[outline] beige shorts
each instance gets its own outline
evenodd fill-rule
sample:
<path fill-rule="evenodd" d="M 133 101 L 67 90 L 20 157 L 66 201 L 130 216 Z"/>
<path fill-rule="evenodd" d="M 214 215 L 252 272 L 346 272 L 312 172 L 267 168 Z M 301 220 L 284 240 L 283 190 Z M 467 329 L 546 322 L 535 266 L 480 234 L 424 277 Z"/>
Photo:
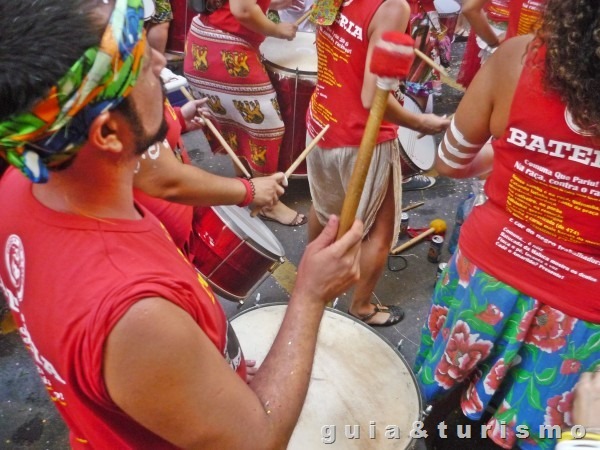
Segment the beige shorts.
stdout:
<path fill-rule="evenodd" d="M 358 147 L 341 147 L 333 149 L 321 149 L 318 145 L 307 157 L 307 166 L 309 185 L 314 208 L 319 221 L 323 225 L 327 224 L 328 217 L 332 214 L 340 215 L 346 192 L 358 151 Z M 392 173 L 395 209 L 394 236 L 398 236 L 400 225 L 402 203 L 401 188 L 402 179 L 400 154 L 398 140 L 394 139 L 380 144 L 375 147 L 371 163 L 357 211 L 356 217 L 362 220 L 365 226 L 365 237 L 372 226 L 386 194 L 390 177 Z"/>

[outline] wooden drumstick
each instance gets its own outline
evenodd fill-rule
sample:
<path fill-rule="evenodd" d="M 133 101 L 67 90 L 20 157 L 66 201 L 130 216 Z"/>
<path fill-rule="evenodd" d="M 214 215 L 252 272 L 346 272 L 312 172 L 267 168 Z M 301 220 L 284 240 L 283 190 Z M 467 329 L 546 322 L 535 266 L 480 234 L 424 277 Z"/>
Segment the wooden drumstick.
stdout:
<path fill-rule="evenodd" d="M 390 253 L 394 255 L 408 248 L 424 239 L 428 236 L 434 233 L 439 234 L 446 232 L 446 222 L 441 219 L 434 219 L 430 224 L 430 228 L 416 236 L 410 240 L 403 244 L 393 249 Z"/>
<path fill-rule="evenodd" d="M 377 76 L 377 86 L 368 118 L 358 151 L 357 156 L 340 216 L 340 223 L 337 236 L 338 240 L 351 226 L 354 221 L 370 165 L 379 130 L 387 104 L 390 92 L 398 86 L 398 79 L 405 78 L 408 74 L 414 58 L 414 40 L 407 34 L 396 32 L 387 32 L 382 35 L 381 40 L 375 44 L 370 64 L 370 71 Z"/>
<path fill-rule="evenodd" d="M 301 153 L 295 161 L 291 165 L 286 171 L 285 174 L 286 178 L 289 178 L 308 155 L 316 146 L 316 145 L 321 139 L 330 127 L 328 123 L 315 137 Z"/>
<path fill-rule="evenodd" d="M 303 22 L 310 16 L 313 11 L 314 7 L 315 9 L 315 4 L 313 4 L 309 10 L 304 13 L 301 17 L 297 19 L 294 23 L 298 26 Z"/>
<path fill-rule="evenodd" d="M 308 155 L 316 146 L 316 145 L 327 131 L 331 125 L 328 124 L 315 137 L 301 153 L 298 157 L 286 171 L 284 174 L 285 178 L 285 182 L 284 186 L 287 186 L 287 180 L 293 173 L 302 162 Z M 261 208 L 259 207 L 254 207 L 251 212 L 251 217 L 255 217 L 259 212 Z"/>
<path fill-rule="evenodd" d="M 403 208 L 402 207 L 402 212 L 405 212 L 421 206 L 425 204 L 426 203 L 422 201 L 420 202 L 412 203 Z"/>
<path fill-rule="evenodd" d="M 438 64 L 418 49 L 416 48 L 415 47 L 414 51 L 416 55 L 420 57 L 423 61 L 446 77 L 450 77 L 446 70 L 442 66 Z"/>
<path fill-rule="evenodd" d="M 233 161 L 235 165 L 239 168 L 244 176 L 250 180 L 251 176 L 241 161 L 211 121 L 207 119 L 203 118 L 204 122 L 226 151 Z M 179 89 L 185 97 L 190 101 L 194 101 L 195 99 L 187 89 L 184 85 Z"/>

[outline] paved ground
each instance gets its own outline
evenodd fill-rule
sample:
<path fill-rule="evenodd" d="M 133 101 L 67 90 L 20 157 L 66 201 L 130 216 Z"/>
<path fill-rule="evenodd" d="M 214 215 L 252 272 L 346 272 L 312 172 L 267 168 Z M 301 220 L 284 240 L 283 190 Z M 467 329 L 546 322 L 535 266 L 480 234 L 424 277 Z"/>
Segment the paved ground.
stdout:
<path fill-rule="evenodd" d="M 16 333 L 0 334 L 0 448 L 21 449 L 60 449 L 68 447 L 66 430 L 44 391 L 33 366 Z M 428 243 L 424 242 L 417 245 L 404 253 L 406 268 L 400 271 L 386 270 L 374 292 L 375 297 L 383 303 L 399 304 L 406 310 L 406 317 L 400 324 L 389 328 L 379 328 L 374 331 L 383 338 L 379 345 L 387 346 L 383 339 L 399 349 L 406 367 L 412 366 L 418 347 L 421 328 L 425 319 L 436 276 L 437 265 L 427 260 Z M 424 205 L 409 212 L 409 226 L 413 228 L 426 228 L 433 219 L 440 218 L 448 223 L 447 240 L 452 230 L 456 204 L 470 191 L 469 182 L 438 177 L 435 186 L 426 190 L 404 193 L 404 206 L 421 200 Z M 230 175 L 234 172 L 229 161 L 225 156 L 213 156 L 208 150 L 204 136 L 200 131 L 185 136 L 188 149 L 195 163 L 212 172 Z M 256 305 L 287 301 L 288 294 L 271 275 L 246 301 L 242 307 L 228 300 L 221 301 L 229 317 Z M 285 257 L 293 264 L 298 265 L 306 243 L 306 227 L 292 228 L 266 221 L 268 227 L 285 250 Z M 310 200 L 307 181 L 303 179 L 293 179 L 283 199 L 286 204 L 304 213 L 309 210 Z M 453 90 L 444 86 L 442 97 L 435 98 L 434 111 L 439 114 L 452 113 L 461 97 Z M 350 350 L 348 364 L 361 364 L 364 368 L 365 383 L 369 383 L 370 373 L 379 369 L 369 365 L 369 354 L 354 354 Z M 438 448 L 456 448 L 460 445 L 467 448 L 483 448 L 481 444 L 450 441 L 437 443 Z M 343 311 L 347 309 L 347 296 L 343 296 L 336 302 L 336 308 Z M 463 44 L 457 44 L 455 50 L 454 72 L 462 51 Z M 449 257 L 445 244 L 442 254 L 442 261 L 446 261 Z M 402 263 L 397 259 L 392 266 L 399 267 Z M 409 376 L 404 382 L 411 383 Z M 283 277 L 277 271 L 276 276 Z"/>

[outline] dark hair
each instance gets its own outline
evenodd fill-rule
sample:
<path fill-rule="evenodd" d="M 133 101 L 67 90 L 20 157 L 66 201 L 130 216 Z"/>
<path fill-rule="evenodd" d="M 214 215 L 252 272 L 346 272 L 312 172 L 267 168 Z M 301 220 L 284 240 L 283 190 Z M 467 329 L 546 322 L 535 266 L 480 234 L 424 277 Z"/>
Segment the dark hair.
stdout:
<path fill-rule="evenodd" d="M 0 120 L 4 120 L 11 115 L 29 110 L 35 102 L 41 99 L 57 82 L 83 53 L 88 48 L 99 44 L 105 22 L 97 11 L 102 1 L 78 0 L 21 0 L 0 2 L 0 79 Z"/>
<path fill-rule="evenodd" d="M 591 131 L 596 135 L 600 135 L 600 7 L 597 0 L 548 0 L 542 27 L 538 35 L 547 47 L 545 74 L 545 81 L 548 88 L 556 91 L 567 106 L 576 124 Z"/>

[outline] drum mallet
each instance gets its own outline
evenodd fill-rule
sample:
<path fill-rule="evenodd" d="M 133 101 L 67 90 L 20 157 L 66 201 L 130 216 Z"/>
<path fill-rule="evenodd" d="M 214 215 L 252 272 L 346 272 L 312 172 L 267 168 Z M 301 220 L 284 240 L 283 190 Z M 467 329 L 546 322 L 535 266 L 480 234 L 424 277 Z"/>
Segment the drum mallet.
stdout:
<path fill-rule="evenodd" d="M 430 228 L 416 236 L 408 241 L 397 247 L 391 250 L 390 254 L 394 255 L 399 253 L 417 243 L 424 239 L 428 236 L 432 234 L 441 234 L 445 232 L 447 227 L 445 221 L 441 219 L 433 219 L 430 224 Z"/>
<path fill-rule="evenodd" d="M 233 161 L 235 165 L 239 168 L 244 176 L 249 179 L 252 178 L 250 174 L 237 156 L 233 150 L 225 140 L 211 121 L 207 119 L 203 119 L 203 121 L 226 151 Z M 184 85 L 179 89 L 185 97 L 190 101 L 194 101 L 195 99 L 187 89 Z"/>
<path fill-rule="evenodd" d="M 408 74 L 415 56 L 414 49 L 414 41 L 409 35 L 398 32 L 386 32 L 374 47 L 370 64 L 370 71 L 377 76 L 377 86 L 368 118 L 360 144 L 357 156 L 340 216 L 340 223 L 338 233 L 338 239 L 348 231 L 354 221 L 370 165 L 379 130 L 387 105 L 390 92 L 397 88 L 400 79 L 404 79 Z"/>

